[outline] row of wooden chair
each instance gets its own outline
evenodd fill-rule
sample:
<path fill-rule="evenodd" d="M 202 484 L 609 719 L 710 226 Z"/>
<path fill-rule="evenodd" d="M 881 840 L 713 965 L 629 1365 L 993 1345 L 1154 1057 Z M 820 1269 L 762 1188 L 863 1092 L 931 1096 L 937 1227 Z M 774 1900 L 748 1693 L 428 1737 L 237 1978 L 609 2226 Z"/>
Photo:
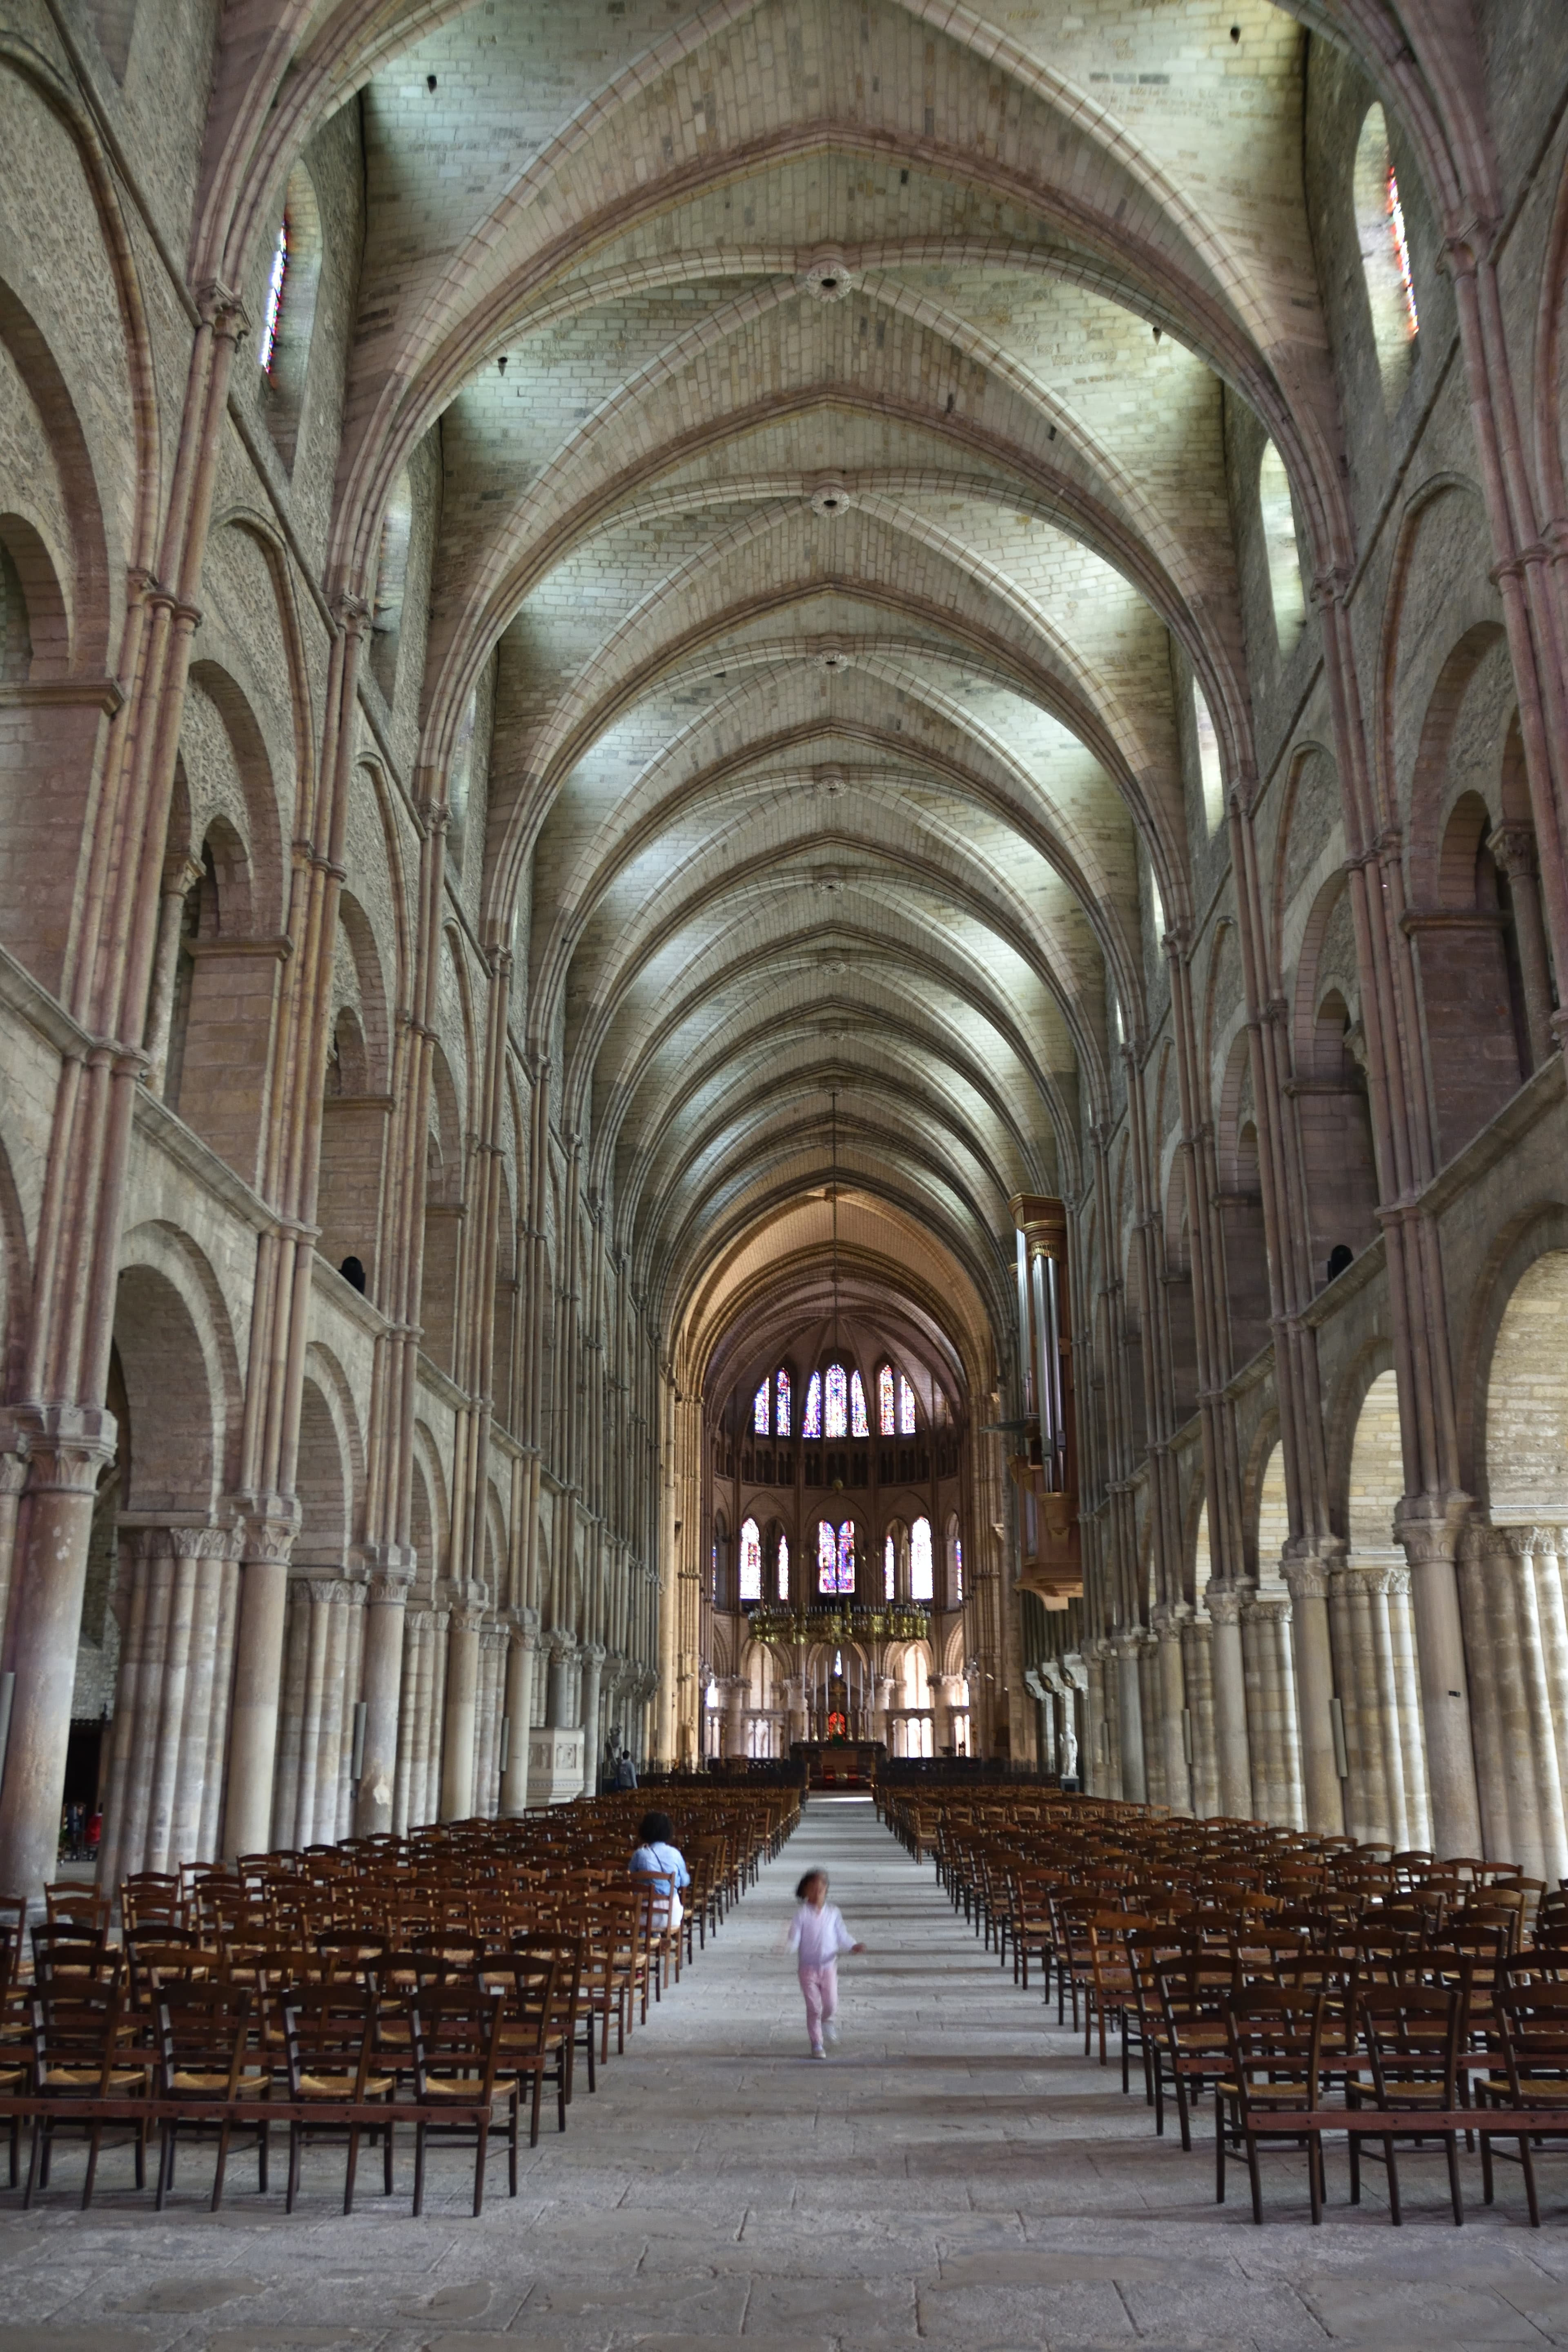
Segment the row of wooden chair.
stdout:
<path fill-rule="evenodd" d="M 1159 1810 L 1063 1800 L 1049 1791 L 932 1791 L 890 1794 L 883 1816 L 912 1853 L 931 1859 L 952 1903 L 1022 1990 L 1036 1982 L 1107 2064 L 1110 2036 L 1120 2037 L 1122 2091 L 1137 2068 L 1160 2135 L 1171 2104 L 1190 2150 L 1194 2104 L 1211 2096 L 1215 2114 L 1216 2194 L 1224 2199 L 1226 2156 L 1246 2156 L 1257 2220 L 1262 2214 L 1258 2149 L 1281 2143 L 1307 2148 L 1312 2219 L 1323 2210 L 1325 2133 L 1348 2137 L 1352 2201 L 1360 2201 L 1363 2158 L 1376 2152 L 1387 2168 L 1391 2221 L 1403 2218 L 1395 2147 L 1404 2141 L 1444 2146 L 1455 2222 L 1464 2220 L 1458 2148 L 1479 2146 L 1484 2199 L 1491 2201 L 1499 2141 L 1516 2145 L 1532 2224 L 1541 2220 L 1534 2158 L 1543 2146 L 1568 2139 L 1568 1883 L 1551 1890 L 1505 1862 L 1363 1846 L 1247 1822 L 1178 1822 Z"/>
<path fill-rule="evenodd" d="M 380 2148 L 389 2194 L 397 2125 L 415 2129 L 415 2212 L 423 2206 L 427 2144 L 466 2138 L 475 2148 L 474 2211 L 481 2210 L 486 2153 L 498 2109 L 515 2195 L 521 2114 L 537 2146 L 544 2091 L 553 2087 L 559 2129 L 565 2130 L 579 2056 L 592 2093 L 614 2037 L 616 2052 L 796 1824 L 799 1801 L 791 1790 L 727 1792 L 716 1802 L 700 1790 L 685 1801 L 679 1827 L 693 1877 L 677 1928 L 664 1882 L 627 1877 L 639 1801 L 602 1801 L 518 1822 L 456 1823 L 405 1840 L 369 1840 L 127 1878 L 115 1908 L 102 1891 L 74 1885 L 47 1890 L 44 1918 L 26 1933 L 22 1902 L 0 1902 L 0 2121 L 8 2128 L 10 2182 L 19 2185 L 21 2126 L 33 2128 L 24 2203 L 48 2184 L 52 2149 L 62 2131 L 87 2139 L 83 2204 L 92 2200 L 104 2131 L 130 2129 L 139 2188 L 158 2137 L 157 2204 L 170 2193 L 182 2139 L 216 2138 L 213 2206 L 222 2200 L 231 2143 L 255 2141 L 258 2188 L 266 2189 L 271 2128 L 289 2129 L 288 2210 L 295 2205 L 303 2150 L 325 2134 L 346 2140 L 345 2210 L 352 2210 L 362 2139 Z"/>

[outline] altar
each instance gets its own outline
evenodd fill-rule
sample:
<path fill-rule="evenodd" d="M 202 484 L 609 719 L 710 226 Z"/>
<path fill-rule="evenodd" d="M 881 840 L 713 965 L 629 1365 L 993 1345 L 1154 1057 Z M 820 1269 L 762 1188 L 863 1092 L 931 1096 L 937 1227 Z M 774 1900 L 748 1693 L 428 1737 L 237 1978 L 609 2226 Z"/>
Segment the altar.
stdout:
<path fill-rule="evenodd" d="M 791 1744 L 791 1759 L 804 1767 L 808 1789 L 870 1789 L 887 1752 L 885 1742 L 842 1739 L 825 1741 L 797 1741 Z"/>

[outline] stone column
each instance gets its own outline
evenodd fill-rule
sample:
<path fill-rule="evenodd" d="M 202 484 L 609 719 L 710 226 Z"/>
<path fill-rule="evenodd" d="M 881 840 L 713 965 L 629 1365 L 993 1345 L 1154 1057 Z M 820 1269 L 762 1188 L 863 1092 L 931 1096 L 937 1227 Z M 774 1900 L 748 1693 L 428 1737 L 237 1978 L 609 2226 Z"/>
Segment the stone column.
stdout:
<path fill-rule="evenodd" d="M 1085 1786 L 1088 1793 L 1101 1799 L 1120 1795 L 1120 1782 L 1110 1737 L 1112 1718 L 1107 1685 L 1110 1677 L 1107 1663 L 1110 1644 L 1099 1639 L 1083 1643 L 1083 1654 L 1087 1668 L 1087 1709 L 1088 1753 Z"/>
<path fill-rule="evenodd" d="M 1415 1844 L 1449 1854 L 1476 1853 L 1481 1834 L 1476 1765 L 1466 1692 L 1467 1672 L 1457 1561 L 1462 1532 L 1469 1515 L 1468 1497 L 1450 1493 L 1441 1512 L 1427 1513 L 1399 1505 L 1393 1531 L 1403 1550 L 1402 1601 L 1394 1613 L 1393 1634 L 1400 1654 L 1400 1681 L 1417 1710 L 1404 1748 L 1407 1810 Z"/>
<path fill-rule="evenodd" d="M 1429 1830 L 1410 1601 L 1410 1571 L 1404 1559 L 1383 1559 L 1355 1555 L 1331 1578 L 1331 1612 L 1350 1774 L 1346 1790 L 1347 1830 L 1363 1842 L 1386 1842 L 1400 1849 L 1428 1844 Z"/>
<path fill-rule="evenodd" d="M 1519 1526 L 1478 1528 L 1465 1547 L 1466 1649 L 1471 1659 L 1477 1717 L 1476 1750 L 1488 1855 L 1521 1863 L 1527 1874 L 1552 1885 L 1568 1868 L 1568 1825 L 1565 1822 L 1563 1736 L 1568 1694 L 1563 1681 L 1562 1591 L 1557 1529 Z"/>
<path fill-rule="evenodd" d="M 1235 1588 L 1209 1580 L 1205 1596 L 1212 1626 L 1213 1720 L 1220 1811 L 1226 1818 L 1250 1818 L 1253 1811 L 1252 1777 L 1247 1738 L 1245 1675 L 1240 1631 L 1241 1593 Z"/>
<path fill-rule="evenodd" d="M 1114 1636 L 1110 1646 L 1114 1654 L 1117 1687 L 1117 1708 L 1121 1735 L 1121 1795 L 1126 1802 L 1147 1802 L 1147 1780 L 1144 1755 L 1142 1706 L 1139 1664 L 1142 1637 L 1136 1632 L 1124 1632 Z"/>
<path fill-rule="evenodd" d="M 26 1408 L 28 1469 L 18 1527 L 19 1571 L 14 1574 L 4 1660 L 16 1676 L 4 1784 L 0 1789 L 0 1887 L 25 1893 L 31 1907 L 54 1877 L 91 1517 L 99 1474 L 115 1455 L 114 1417 L 89 1407 Z"/>
<path fill-rule="evenodd" d="M 1540 1068 L 1553 1050 L 1552 1027 L 1552 1005 L 1550 966 L 1535 858 L 1535 828 L 1527 823 L 1500 825 L 1491 835 L 1488 845 L 1498 869 L 1509 881 L 1519 955 L 1528 1037 L 1533 1068 Z"/>
<path fill-rule="evenodd" d="M 1282 1561 L 1281 1573 L 1291 1595 L 1293 1662 L 1296 1680 L 1298 1728 L 1305 1826 L 1319 1834 L 1342 1835 L 1346 1823 L 1332 1733 L 1333 1666 L 1329 1619 L 1330 1564 L 1321 1559 L 1305 1555 Z"/>
<path fill-rule="evenodd" d="M 167 859 L 163 871 L 144 1039 L 148 1060 L 145 1080 L 149 1092 L 162 1099 L 165 1087 L 180 938 L 187 892 L 203 879 L 203 867 L 180 850 Z"/>
<path fill-rule="evenodd" d="M 1145 1628 L 1139 1635 L 1138 1682 L 1142 1713 L 1142 1739 L 1147 1801 L 1152 1805 L 1167 1806 L 1164 1770 L 1164 1748 L 1161 1720 L 1158 1673 L 1158 1642 L 1152 1633 Z"/>
<path fill-rule="evenodd" d="M 875 1678 L 874 1737 L 890 1750 L 889 1712 L 897 1686 L 896 1678 L 889 1675 L 879 1674 Z"/>
<path fill-rule="evenodd" d="M 1191 1611 L 1184 1604 L 1156 1608 L 1152 1612 L 1152 1625 L 1157 1645 L 1155 1673 L 1164 1782 L 1164 1801 L 1175 1811 L 1188 1815 L 1194 1811 L 1192 1774 L 1186 1753 L 1183 1719 L 1186 1703 L 1182 1642 L 1184 1624 L 1190 1620 Z"/>
<path fill-rule="evenodd" d="M 727 1758 L 743 1758 L 746 1751 L 745 1714 L 749 1685 L 748 1679 L 739 1675 L 722 1678 L 721 1685 L 724 1703 L 722 1753 Z"/>
<path fill-rule="evenodd" d="M 1194 1615 L 1182 1627 L 1184 1679 L 1192 1749 L 1190 1770 L 1194 1815 L 1205 1819 L 1216 1817 L 1221 1810 L 1213 1693 L 1213 1626 L 1209 1617 Z"/>
<path fill-rule="evenodd" d="M 534 1664 L 540 1646 L 538 1612 L 530 1608 L 515 1610 L 507 1663 L 506 1713 L 510 1722 L 508 1761 L 500 1781 L 500 1811 L 503 1817 L 517 1818 L 526 1811 L 528 1798 L 529 1744 L 533 1704 Z"/>
<path fill-rule="evenodd" d="M 436 1614 L 426 1608 L 405 1612 L 404 1669 L 398 1727 L 398 1759 L 394 1825 L 399 1835 L 426 1823 L 430 1817 L 427 1785 L 427 1769 L 434 1684 Z"/>
<path fill-rule="evenodd" d="M 497 1812 L 500 1741 L 509 1632 L 505 1624 L 493 1620 L 481 1630 L 473 1810 L 480 1818 L 493 1818 Z"/>
<path fill-rule="evenodd" d="M 484 1611 L 476 1603 L 465 1602 L 454 1607 L 449 1623 L 441 1777 L 440 1819 L 447 1821 L 469 1819 L 473 1810 L 476 1728 L 479 1662 L 479 1638 Z"/>
<path fill-rule="evenodd" d="M 591 1796 L 598 1792 L 601 1774 L 603 1730 L 601 1721 L 602 1674 L 607 1654 L 603 1644 L 595 1642 L 584 1645 L 581 1654 L 581 1721 L 584 1738 L 584 1795 Z"/>
<path fill-rule="evenodd" d="M 361 1696 L 365 1707 L 364 1738 L 354 1822 L 355 1835 L 362 1837 L 390 1832 L 394 1825 L 394 1796 L 399 1753 L 399 1718 L 402 1690 L 407 1599 L 415 1567 L 413 1552 L 388 1546 L 377 1554 L 367 1587 Z"/>
<path fill-rule="evenodd" d="M 0 1410 L 0 1645 L 4 1640 L 14 1568 L 19 1508 L 27 1472 L 25 1433 L 16 1426 L 13 1417 Z"/>
<path fill-rule="evenodd" d="M 1269 1822 L 1300 1829 L 1303 1811 L 1295 1684 L 1291 1649 L 1291 1602 L 1287 1595 L 1253 1595 L 1244 1601 L 1241 1625 L 1248 1700 L 1248 1725 L 1255 1806 Z"/>
<path fill-rule="evenodd" d="M 134 1872 L 175 1870 L 183 1863 L 212 1859 L 218 1792 L 209 1787 L 209 1771 L 221 1773 L 222 1738 L 231 1673 L 235 1591 L 234 1535 L 223 1528 L 143 1528 L 127 1535 L 122 1588 L 115 1603 L 122 1638 L 99 1877 L 108 1888 Z"/>
<path fill-rule="evenodd" d="M 333 1826 L 324 1833 L 339 1843 L 353 1836 L 355 1797 L 353 1774 L 355 1714 L 362 1695 L 367 1588 L 362 1577 L 356 1576 L 349 1586 L 346 1597 L 342 1701 L 339 1749 L 335 1772 L 335 1808 L 331 1817 Z"/>
<path fill-rule="evenodd" d="M 228 1785 L 225 1812 L 224 1853 L 229 1859 L 266 1850 L 270 1842 L 290 1554 L 298 1522 L 279 1508 L 279 1516 L 247 1517 L 242 1533 L 238 1624 L 229 1744 Z"/>
<path fill-rule="evenodd" d="M 297 1849 L 336 1842 L 342 1789 L 347 1699 L 349 1612 L 361 1590 L 344 1577 L 307 1574 L 292 1580 L 274 1819 L 275 1842 Z"/>
<path fill-rule="evenodd" d="M 574 1728 L 577 1721 L 573 1701 L 574 1664 L 576 1652 L 575 1639 L 566 1629 L 555 1628 L 548 1635 L 550 1659 L 545 1724 L 552 1728 Z"/>

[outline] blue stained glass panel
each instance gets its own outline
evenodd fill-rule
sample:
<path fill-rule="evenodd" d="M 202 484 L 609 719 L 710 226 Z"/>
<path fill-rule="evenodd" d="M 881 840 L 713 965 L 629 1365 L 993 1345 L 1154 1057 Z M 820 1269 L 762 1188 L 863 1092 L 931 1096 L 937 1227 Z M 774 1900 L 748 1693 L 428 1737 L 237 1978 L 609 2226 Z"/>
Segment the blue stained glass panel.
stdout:
<path fill-rule="evenodd" d="M 822 1435 L 821 1412 L 821 1379 L 818 1373 L 813 1372 L 808 1382 L 802 1429 L 803 1438 L 816 1439 Z"/>
<path fill-rule="evenodd" d="M 827 1370 L 826 1380 L 826 1434 L 829 1439 L 844 1437 L 847 1433 L 847 1382 L 844 1368 L 841 1364 L 832 1364 Z"/>
<path fill-rule="evenodd" d="M 861 1377 L 858 1370 L 852 1373 L 850 1381 L 850 1419 L 851 1435 L 864 1439 L 868 1433 L 866 1401 Z"/>
<path fill-rule="evenodd" d="M 776 1373 L 776 1405 L 774 1425 L 775 1433 L 782 1438 L 791 1435 L 791 1383 L 788 1370 L 781 1367 Z"/>

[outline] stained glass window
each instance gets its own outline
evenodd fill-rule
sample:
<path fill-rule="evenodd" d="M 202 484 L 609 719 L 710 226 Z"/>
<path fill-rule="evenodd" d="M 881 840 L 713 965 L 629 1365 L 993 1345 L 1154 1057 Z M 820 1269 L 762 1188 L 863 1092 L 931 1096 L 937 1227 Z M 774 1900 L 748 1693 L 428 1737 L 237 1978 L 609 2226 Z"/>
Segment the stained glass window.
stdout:
<path fill-rule="evenodd" d="M 914 1521 L 910 1533 L 910 1596 L 914 1601 L 931 1601 L 933 1598 L 933 1570 L 931 1529 L 929 1519 L 921 1516 Z"/>
<path fill-rule="evenodd" d="M 764 1380 L 756 1392 L 753 1402 L 753 1430 L 755 1433 L 767 1435 L 769 1427 L 769 1402 L 770 1395 L 769 1383 Z"/>
<path fill-rule="evenodd" d="M 777 1598 L 782 1602 L 788 1602 L 790 1599 L 790 1557 L 787 1538 L 781 1534 L 778 1544 L 776 1582 Z"/>
<path fill-rule="evenodd" d="M 850 1376 L 850 1421 L 851 1435 L 859 1438 L 867 1438 L 868 1432 L 865 1394 L 860 1374 L 857 1369 Z"/>
<path fill-rule="evenodd" d="M 775 1433 L 782 1438 L 791 1435 L 791 1383 L 788 1370 L 781 1367 L 776 1373 L 776 1405 L 774 1424 Z"/>
<path fill-rule="evenodd" d="M 280 226 L 271 264 L 265 305 L 263 328 L 258 345 L 258 362 L 263 373 L 270 374 L 275 353 L 289 257 L 289 225 L 286 215 Z"/>
<path fill-rule="evenodd" d="M 884 1363 L 879 1369 L 878 1375 L 879 1424 L 880 1435 L 890 1437 L 896 1433 L 893 1371 L 890 1364 Z"/>
<path fill-rule="evenodd" d="M 896 1598 L 896 1549 L 894 1536 L 889 1531 L 885 1539 L 884 1553 L 884 1598 L 891 1602 Z"/>
<path fill-rule="evenodd" d="M 955 1602 L 962 1602 L 963 1596 L 963 1556 L 962 1538 L 955 1534 L 953 1543 L 954 1586 L 953 1598 Z"/>
<path fill-rule="evenodd" d="M 1418 321 L 1405 223 L 1394 169 L 1391 161 L 1387 172 L 1386 193 L 1387 215 L 1391 238 L 1410 334 L 1413 338 L 1418 331 Z"/>
<path fill-rule="evenodd" d="M 742 1602 L 761 1601 L 763 1597 L 762 1580 L 762 1546 L 760 1531 L 755 1519 L 748 1518 L 742 1524 L 740 1536 L 740 1576 L 739 1597 Z"/>
<path fill-rule="evenodd" d="M 819 1592 L 826 1594 L 852 1594 L 854 1591 L 854 1523 L 847 1519 L 836 1530 L 828 1521 L 818 1522 L 818 1572 Z"/>
<path fill-rule="evenodd" d="M 898 1385 L 899 1434 L 902 1436 L 912 1436 L 916 1431 L 915 1395 L 910 1383 L 906 1376 L 900 1374 Z"/>
<path fill-rule="evenodd" d="M 826 1378 L 826 1433 L 829 1439 L 844 1437 L 847 1433 L 847 1380 L 844 1368 L 840 1363 L 828 1366 Z"/>
<path fill-rule="evenodd" d="M 808 1382 L 802 1429 L 803 1438 L 816 1439 L 822 1435 L 821 1414 L 821 1381 L 819 1373 L 813 1372 Z"/>

